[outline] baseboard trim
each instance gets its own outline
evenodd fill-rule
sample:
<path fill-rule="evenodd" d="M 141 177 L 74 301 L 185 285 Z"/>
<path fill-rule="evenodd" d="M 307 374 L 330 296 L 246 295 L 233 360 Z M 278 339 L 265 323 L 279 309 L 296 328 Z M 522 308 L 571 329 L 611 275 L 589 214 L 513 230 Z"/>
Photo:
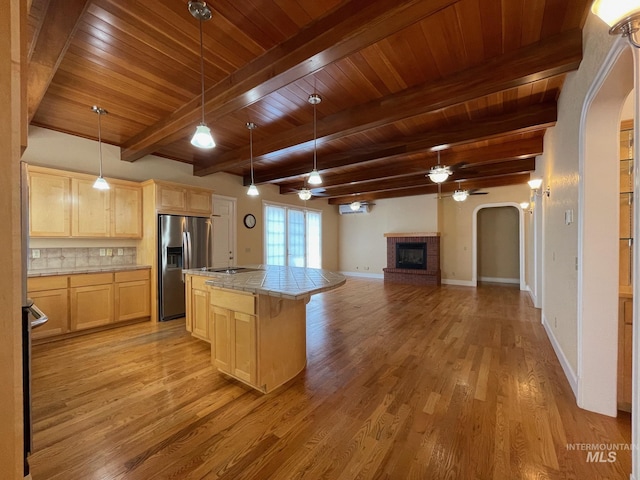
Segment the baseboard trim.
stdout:
<path fill-rule="evenodd" d="M 384 279 L 384 275 L 382 274 L 372 273 L 352 272 L 348 272 L 342 271 L 340 273 L 346 276 L 359 277 L 363 278 L 367 278 Z"/>
<path fill-rule="evenodd" d="M 476 287 L 475 283 L 471 281 L 460 280 L 450 279 L 443 279 L 442 278 L 441 283 L 446 285 L 463 286 L 472 287 Z"/>
<path fill-rule="evenodd" d="M 516 284 L 520 284 L 520 280 L 516 278 L 512 278 L 492 277 L 481 277 L 480 276 L 479 281 L 495 283 Z"/>
<path fill-rule="evenodd" d="M 562 368 L 573 392 L 575 398 L 577 403 L 578 385 L 578 380 L 577 376 L 571 367 L 551 328 L 550 327 L 543 312 L 541 316 L 543 325 Z"/>

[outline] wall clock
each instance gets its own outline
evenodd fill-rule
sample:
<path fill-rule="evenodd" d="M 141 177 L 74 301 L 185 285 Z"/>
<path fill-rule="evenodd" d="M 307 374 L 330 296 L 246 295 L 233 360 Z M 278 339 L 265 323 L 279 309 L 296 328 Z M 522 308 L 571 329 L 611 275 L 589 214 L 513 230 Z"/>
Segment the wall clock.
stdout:
<path fill-rule="evenodd" d="M 252 214 L 248 214 L 244 216 L 243 222 L 245 226 L 245 227 L 250 229 L 255 227 L 256 223 L 256 219 L 254 215 Z"/>

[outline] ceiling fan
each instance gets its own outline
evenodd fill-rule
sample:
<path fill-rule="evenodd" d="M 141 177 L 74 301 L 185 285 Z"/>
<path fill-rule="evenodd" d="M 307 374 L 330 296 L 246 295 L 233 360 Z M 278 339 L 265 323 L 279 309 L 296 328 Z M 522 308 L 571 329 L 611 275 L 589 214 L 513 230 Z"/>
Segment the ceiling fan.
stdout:
<path fill-rule="evenodd" d="M 470 195 L 485 195 L 490 192 L 486 192 L 478 191 L 481 189 L 460 189 L 460 182 L 458 182 L 458 188 L 452 194 L 448 195 L 443 195 L 438 197 L 439 199 L 447 197 L 451 197 L 458 202 L 462 202 L 466 200 Z"/>
<path fill-rule="evenodd" d="M 300 199 L 305 201 L 311 199 L 311 197 L 323 197 L 330 196 L 323 193 L 327 190 L 321 187 L 315 188 L 308 188 L 306 184 L 305 184 L 302 189 L 295 191 Z"/>

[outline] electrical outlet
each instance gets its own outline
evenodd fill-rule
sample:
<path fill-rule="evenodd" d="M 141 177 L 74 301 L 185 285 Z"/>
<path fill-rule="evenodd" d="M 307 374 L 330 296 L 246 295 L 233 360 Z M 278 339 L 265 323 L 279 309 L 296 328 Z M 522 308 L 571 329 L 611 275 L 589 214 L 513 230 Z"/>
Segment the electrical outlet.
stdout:
<path fill-rule="evenodd" d="M 124 253 L 123 248 L 118 248 L 117 250 L 117 254 L 118 256 L 122 256 Z"/>
<path fill-rule="evenodd" d="M 113 254 L 113 252 L 111 248 L 108 248 L 106 251 L 106 255 L 108 256 L 112 256 Z"/>
<path fill-rule="evenodd" d="M 38 249 L 32 249 L 32 258 L 36 259 L 39 258 L 40 258 L 40 250 Z"/>
<path fill-rule="evenodd" d="M 105 249 L 103 248 L 102 247 L 99 251 L 99 255 L 101 256 L 105 256 L 106 252 L 105 254 Z"/>

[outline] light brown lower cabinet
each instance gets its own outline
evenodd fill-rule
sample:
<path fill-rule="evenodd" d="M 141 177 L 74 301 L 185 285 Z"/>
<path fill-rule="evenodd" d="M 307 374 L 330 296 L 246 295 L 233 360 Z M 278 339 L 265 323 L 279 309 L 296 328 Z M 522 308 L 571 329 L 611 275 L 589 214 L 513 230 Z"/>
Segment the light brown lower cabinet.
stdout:
<path fill-rule="evenodd" d="M 28 295 L 40 309 L 48 315 L 49 320 L 44 324 L 32 330 L 32 338 L 37 339 L 50 337 L 64 334 L 69 331 L 69 302 L 67 284 L 67 277 L 59 277 L 36 277 L 28 279 Z"/>
<path fill-rule="evenodd" d="M 209 291 L 207 286 L 205 285 L 206 277 L 188 274 L 185 278 L 185 286 L 186 326 L 187 330 L 192 332 L 192 335 L 200 339 L 210 342 L 209 321 L 208 317 L 209 313 Z"/>
<path fill-rule="evenodd" d="M 99 327 L 114 326 L 121 322 L 150 318 L 150 269 L 141 269 L 129 271 L 38 277 L 28 278 L 28 295 L 49 318 L 48 322 L 32 331 L 32 338 L 36 340 L 49 338 Z"/>
<path fill-rule="evenodd" d="M 150 287 L 149 270 L 135 270 L 133 271 L 116 272 L 114 280 L 114 295 L 115 303 L 114 310 L 115 322 L 127 321 L 150 316 Z"/>
<path fill-rule="evenodd" d="M 214 340 L 212 344 L 212 360 L 215 366 L 221 371 L 231 375 L 251 385 L 256 385 L 256 366 L 257 362 L 256 351 L 256 320 L 255 316 L 215 306 L 211 306 L 211 317 L 214 333 Z"/>

